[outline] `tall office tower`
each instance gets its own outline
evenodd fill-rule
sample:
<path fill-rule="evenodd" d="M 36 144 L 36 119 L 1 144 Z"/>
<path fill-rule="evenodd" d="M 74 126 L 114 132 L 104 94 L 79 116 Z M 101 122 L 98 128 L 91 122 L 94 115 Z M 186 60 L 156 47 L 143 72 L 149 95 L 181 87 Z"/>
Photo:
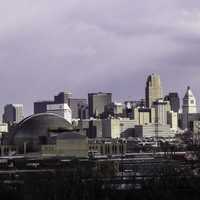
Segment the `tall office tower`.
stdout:
<path fill-rule="evenodd" d="M 68 103 L 68 101 L 71 97 L 72 99 L 72 93 L 68 92 L 60 92 L 58 95 L 54 96 L 54 103 L 57 104 Z"/>
<path fill-rule="evenodd" d="M 81 117 L 81 112 L 84 110 L 82 110 L 84 106 L 86 109 L 87 105 L 87 100 L 85 99 L 81 99 L 75 98 L 77 99 L 73 98 L 69 98 L 68 100 L 68 104 L 71 109 L 72 113 L 72 118 L 75 119 L 80 119 Z"/>
<path fill-rule="evenodd" d="M 164 100 L 167 101 L 171 102 L 170 103 L 171 109 L 173 112 L 177 112 L 178 113 L 180 109 L 180 99 L 178 93 L 169 93 L 169 95 L 165 96 Z"/>
<path fill-rule="evenodd" d="M 44 101 L 34 102 L 34 114 L 43 113 L 47 112 L 47 105 L 54 104 L 59 104 L 68 103 L 68 99 L 71 97 L 71 93 L 65 92 L 60 92 L 58 95 L 54 96 L 54 101 Z"/>
<path fill-rule="evenodd" d="M 146 106 L 150 108 L 152 106 L 153 102 L 154 102 L 159 99 L 162 98 L 163 94 L 162 96 L 162 87 L 161 83 L 160 76 L 156 74 L 151 74 L 153 75 L 148 76 L 146 84 L 145 94 L 146 96 Z"/>
<path fill-rule="evenodd" d="M 101 93 L 89 93 L 88 96 L 89 112 L 89 116 L 92 117 L 99 117 L 104 113 L 105 107 L 106 106 L 112 103 L 112 94 L 110 93 L 103 93 L 99 92 Z"/>
<path fill-rule="evenodd" d="M 24 117 L 23 105 L 21 104 L 9 104 L 4 107 L 3 122 L 12 125 L 16 123 L 19 123 Z"/>
<path fill-rule="evenodd" d="M 54 103 L 53 101 L 42 101 L 38 102 L 34 102 L 34 114 L 43 113 L 47 112 L 47 105 L 51 104 L 55 104 Z"/>
<path fill-rule="evenodd" d="M 190 114 L 194 114 L 197 113 L 197 106 L 196 99 L 193 94 L 190 87 L 188 85 L 186 93 L 183 99 L 183 104 L 182 108 L 183 112 L 182 119 L 182 128 L 184 129 L 189 128 L 189 116 Z"/>
<path fill-rule="evenodd" d="M 72 117 L 73 119 L 77 119 L 80 118 L 79 111 L 79 109 L 83 106 L 87 105 L 87 101 L 86 99 L 72 98 L 72 93 L 68 92 L 61 92 L 56 96 L 54 98 L 54 103 L 57 104 L 67 103 L 69 106 L 72 112 Z"/>
<path fill-rule="evenodd" d="M 161 99 L 158 100 L 153 103 L 153 107 L 155 108 L 155 122 L 159 124 L 167 124 L 167 114 L 170 110 L 171 112 L 171 109 L 169 101 L 164 101 Z"/>
<path fill-rule="evenodd" d="M 72 93 L 68 92 L 60 92 L 58 95 L 54 96 L 54 101 L 48 101 L 34 102 L 34 114 L 47 112 L 47 105 L 58 104 L 68 104 L 72 112 L 72 118 L 75 119 L 81 118 L 80 114 L 80 110 L 82 107 L 87 105 L 87 100 L 85 99 L 72 98 Z"/>

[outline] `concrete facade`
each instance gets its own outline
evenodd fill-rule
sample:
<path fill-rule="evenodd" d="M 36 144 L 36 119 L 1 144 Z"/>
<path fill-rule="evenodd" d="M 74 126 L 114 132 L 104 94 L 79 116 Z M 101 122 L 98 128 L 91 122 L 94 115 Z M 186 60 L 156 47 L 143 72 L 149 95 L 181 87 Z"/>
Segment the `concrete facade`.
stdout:
<path fill-rule="evenodd" d="M 167 124 L 169 124 L 172 130 L 177 131 L 178 129 L 178 113 L 176 112 L 170 111 L 168 112 L 167 113 Z"/>
<path fill-rule="evenodd" d="M 135 136 L 138 137 L 174 137 L 174 132 L 171 131 L 170 126 L 171 125 L 157 124 L 159 125 L 155 124 L 149 124 L 147 125 L 136 125 L 135 128 Z"/>
<path fill-rule="evenodd" d="M 155 122 L 161 124 L 167 124 L 167 114 L 170 110 L 171 112 L 171 109 L 169 101 L 165 101 L 161 99 L 158 100 L 153 103 L 153 107 L 155 108 Z"/>
<path fill-rule="evenodd" d="M 139 125 L 143 125 L 151 123 L 154 123 L 155 121 L 155 108 L 146 108 L 136 107 L 134 110 L 134 119 L 135 119 L 137 124 Z"/>
<path fill-rule="evenodd" d="M 106 138 L 120 138 L 121 134 L 127 131 L 129 130 L 127 129 L 133 129 L 135 126 L 137 121 L 124 118 L 112 119 L 112 118 L 110 119 L 103 119 L 102 122 L 102 130 L 103 132 L 102 136 Z"/>
<path fill-rule="evenodd" d="M 57 139 L 55 145 L 42 145 L 41 150 L 42 148 L 42 154 L 45 155 L 63 156 L 72 157 L 88 157 L 88 142 L 87 138 L 83 138 L 77 139 L 78 138 L 72 139 L 74 138 L 70 138 L 66 139 Z"/>
<path fill-rule="evenodd" d="M 72 93 L 68 92 L 60 92 L 58 95 L 54 96 L 54 101 L 48 101 L 34 102 L 34 114 L 43 113 L 47 112 L 47 105 L 48 105 L 68 104 L 72 112 L 72 118 L 74 119 L 78 119 L 82 117 L 87 118 L 88 114 L 87 113 L 83 113 L 83 107 L 87 108 L 87 101 L 86 99 L 72 98 Z"/>
<path fill-rule="evenodd" d="M 100 119 L 91 119 L 89 123 L 89 128 L 88 137 L 91 138 L 101 138 L 102 136 L 103 129 L 102 126 L 102 120 Z"/>
<path fill-rule="evenodd" d="M 112 139 L 110 140 L 89 140 L 89 150 L 91 153 L 103 155 L 118 155 L 125 154 L 127 151 L 127 147 L 126 142 L 122 140 Z"/>
<path fill-rule="evenodd" d="M 102 127 L 103 137 L 108 138 L 119 138 L 120 136 L 121 131 L 120 128 L 120 120 L 118 119 L 103 119 L 102 122 Z"/>
<path fill-rule="evenodd" d="M 67 106 L 69 105 L 65 103 L 63 104 L 51 104 L 47 105 L 47 112 L 49 113 L 53 113 L 58 115 L 62 117 L 68 121 L 68 122 L 72 123 L 72 112 L 69 106 Z"/>

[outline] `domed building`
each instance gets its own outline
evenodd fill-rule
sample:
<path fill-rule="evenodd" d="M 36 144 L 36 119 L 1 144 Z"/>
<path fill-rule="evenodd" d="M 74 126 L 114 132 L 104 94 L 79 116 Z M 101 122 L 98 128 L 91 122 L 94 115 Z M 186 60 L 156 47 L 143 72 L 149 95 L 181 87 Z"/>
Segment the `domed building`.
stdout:
<path fill-rule="evenodd" d="M 18 124 L 16 126 L 13 130 L 11 134 L 10 141 L 11 144 L 16 146 L 19 150 L 20 152 L 24 151 L 24 148 L 26 148 L 26 152 L 37 152 L 41 150 L 41 145 L 46 145 L 50 143 L 51 143 L 51 132 L 57 131 L 56 132 L 58 133 L 60 129 L 60 132 L 65 131 L 72 131 L 73 129 L 72 125 L 66 120 L 60 116 L 56 114 L 50 113 L 39 113 L 41 114 L 36 114 L 28 117 L 24 119 Z"/>

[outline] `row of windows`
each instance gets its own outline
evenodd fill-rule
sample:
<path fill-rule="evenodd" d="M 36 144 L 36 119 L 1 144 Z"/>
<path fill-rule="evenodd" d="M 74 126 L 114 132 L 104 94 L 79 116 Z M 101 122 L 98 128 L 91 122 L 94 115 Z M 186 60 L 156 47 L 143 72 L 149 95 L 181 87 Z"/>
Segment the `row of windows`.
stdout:
<path fill-rule="evenodd" d="M 103 146 L 102 144 L 100 147 L 100 152 L 98 153 L 105 154 L 112 154 L 123 153 L 125 149 L 124 150 L 124 145 L 111 145 L 107 144 Z M 94 150 L 98 151 L 98 147 L 97 145 L 95 146 L 91 146 L 90 145 L 89 150 Z"/>

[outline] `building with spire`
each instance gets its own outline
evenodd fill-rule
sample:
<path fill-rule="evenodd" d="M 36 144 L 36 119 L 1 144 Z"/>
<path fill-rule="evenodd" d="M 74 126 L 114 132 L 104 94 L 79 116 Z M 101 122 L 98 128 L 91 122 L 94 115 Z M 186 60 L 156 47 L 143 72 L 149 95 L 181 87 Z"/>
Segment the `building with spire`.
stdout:
<path fill-rule="evenodd" d="M 149 75 L 147 79 L 145 92 L 146 100 L 146 107 L 151 108 L 152 104 L 159 99 L 163 98 L 163 94 L 161 82 L 160 77 L 160 75 L 156 74 L 152 74 L 150 75 Z"/>
<path fill-rule="evenodd" d="M 182 110 L 183 111 L 182 116 L 182 128 L 184 129 L 188 129 L 190 126 L 189 122 L 190 120 L 190 115 L 192 114 L 196 114 L 197 112 L 197 105 L 195 96 L 194 96 L 192 91 L 190 87 L 188 85 L 186 93 L 183 99 L 183 103 Z"/>

